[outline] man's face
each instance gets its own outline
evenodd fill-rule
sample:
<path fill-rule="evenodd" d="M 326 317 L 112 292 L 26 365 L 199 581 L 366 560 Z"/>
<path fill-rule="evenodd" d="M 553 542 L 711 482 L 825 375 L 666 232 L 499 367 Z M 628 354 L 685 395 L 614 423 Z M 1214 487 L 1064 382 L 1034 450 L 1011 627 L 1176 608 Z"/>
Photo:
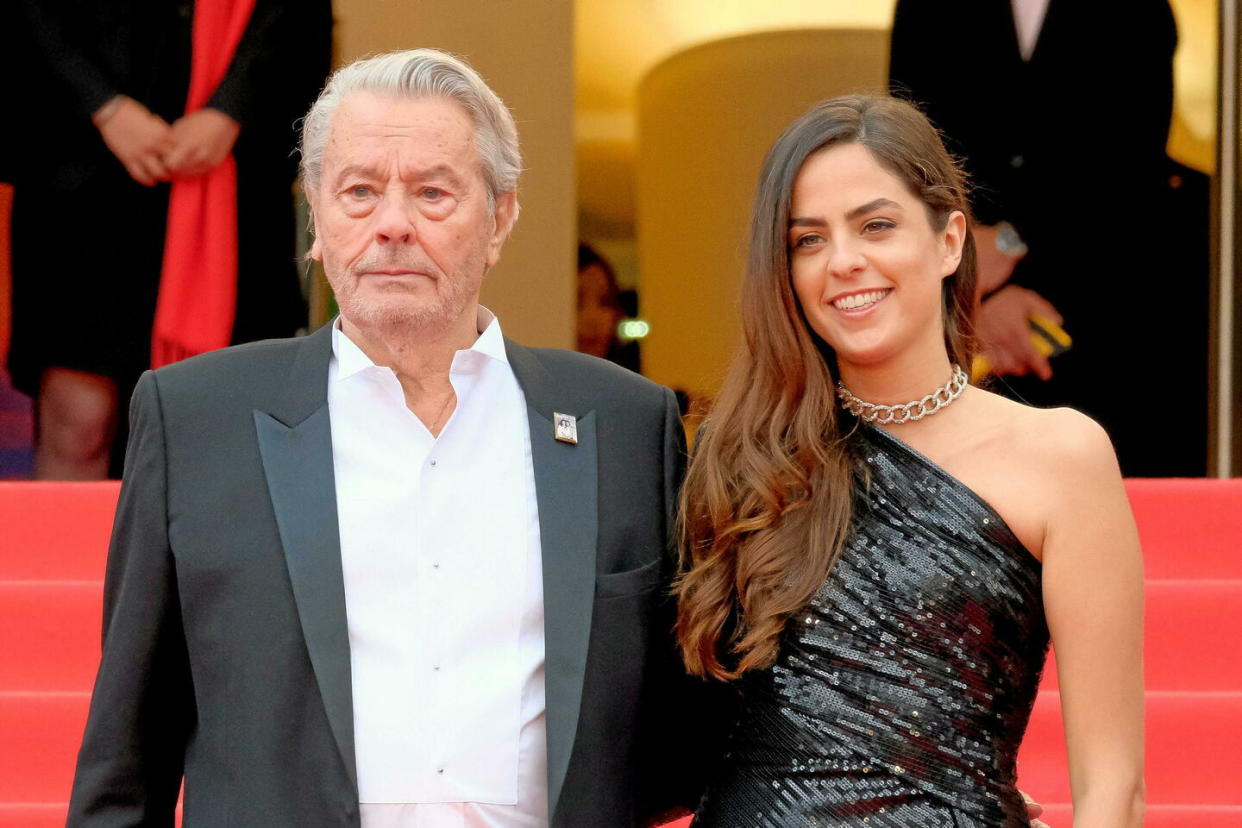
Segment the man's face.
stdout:
<path fill-rule="evenodd" d="M 343 99 L 333 118 L 317 188 L 308 195 L 315 218 L 316 234 L 311 255 L 322 262 L 344 318 L 364 331 L 444 330 L 468 315 L 472 324 L 484 274 L 497 260 L 514 212 L 514 194 L 499 196 L 493 216 L 488 214 L 487 190 L 475 144 L 472 120 L 458 103 L 442 98 L 409 99 L 360 92 Z"/>

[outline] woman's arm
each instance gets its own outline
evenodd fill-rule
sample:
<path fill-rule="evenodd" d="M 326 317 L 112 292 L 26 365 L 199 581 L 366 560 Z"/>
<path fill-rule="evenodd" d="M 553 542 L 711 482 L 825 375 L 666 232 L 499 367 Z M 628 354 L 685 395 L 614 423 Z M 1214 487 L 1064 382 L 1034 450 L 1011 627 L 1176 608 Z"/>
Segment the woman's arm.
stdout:
<path fill-rule="evenodd" d="M 1047 530 L 1043 552 L 1043 592 L 1048 622 L 1056 655 L 1070 770 L 1076 828 L 1142 826 L 1143 818 L 1144 689 L 1142 649 L 1143 583 L 1142 560 L 1136 530 L 1113 449 L 1102 428 L 1077 412 L 1064 409 L 1048 413 L 1050 443 L 1043 455 L 1051 476 Z"/>

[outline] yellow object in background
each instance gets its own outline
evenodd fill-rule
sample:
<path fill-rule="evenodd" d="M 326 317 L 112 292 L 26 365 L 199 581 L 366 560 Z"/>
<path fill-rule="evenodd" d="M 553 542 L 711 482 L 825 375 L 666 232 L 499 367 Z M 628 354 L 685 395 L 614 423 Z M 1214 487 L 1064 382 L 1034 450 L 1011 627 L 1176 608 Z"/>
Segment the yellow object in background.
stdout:
<path fill-rule="evenodd" d="M 1031 330 L 1031 341 L 1036 350 L 1045 357 L 1053 357 L 1069 349 L 1072 344 L 1072 339 L 1061 327 L 1051 320 L 1039 314 L 1032 314 L 1028 320 Z M 982 355 L 977 355 L 973 361 L 971 381 L 975 383 L 991 373 L 992 367 L 988 359 Z"/>

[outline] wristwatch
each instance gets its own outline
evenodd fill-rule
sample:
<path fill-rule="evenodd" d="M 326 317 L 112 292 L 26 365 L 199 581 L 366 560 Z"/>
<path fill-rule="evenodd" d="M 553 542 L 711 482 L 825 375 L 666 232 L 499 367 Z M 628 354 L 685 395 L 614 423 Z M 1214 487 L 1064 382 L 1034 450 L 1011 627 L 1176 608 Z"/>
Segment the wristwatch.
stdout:
<path fill-rule="evenodd" d="M 1012 224 L 1007 221 L 1002 221 L 995 225 L 997 232 L 995 238 L 996 249 L 1003 254 L 1015 258 L 1020 258 L 1028 252 L 1028 247 Z"/>

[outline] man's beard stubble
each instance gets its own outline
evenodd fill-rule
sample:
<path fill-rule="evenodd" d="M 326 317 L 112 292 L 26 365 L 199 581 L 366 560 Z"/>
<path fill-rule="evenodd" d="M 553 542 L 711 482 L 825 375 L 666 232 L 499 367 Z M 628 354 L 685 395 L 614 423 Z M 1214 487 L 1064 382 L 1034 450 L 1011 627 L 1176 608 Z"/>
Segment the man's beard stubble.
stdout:
<path fill-rule="evenodd" d="M 354 324 L 360 327 L 386 331 L 407 333 L 412 330 L 436 331 L 446 329 L 458 320 L 477 293 L 476 281 L 471 274 L 484 271 L 485 239 L 480 244 L 453 274 L 445 274 L 425 256 L 413 254 L 394 256 L 370 256 L 358 262 L 351 270 L 351 274 L 386 269 L 401 269 L 430 274 L 435 298 L 416 298 L 414 293 L 398 289 L 385 294 L 359 297 L 357 289 L 362 280 L 376 277 L 368 276 L 348 278 L 345 285 L 332 285 L 341 312 Z M 476 280 L 481 286 L 482 274 Z"/>

